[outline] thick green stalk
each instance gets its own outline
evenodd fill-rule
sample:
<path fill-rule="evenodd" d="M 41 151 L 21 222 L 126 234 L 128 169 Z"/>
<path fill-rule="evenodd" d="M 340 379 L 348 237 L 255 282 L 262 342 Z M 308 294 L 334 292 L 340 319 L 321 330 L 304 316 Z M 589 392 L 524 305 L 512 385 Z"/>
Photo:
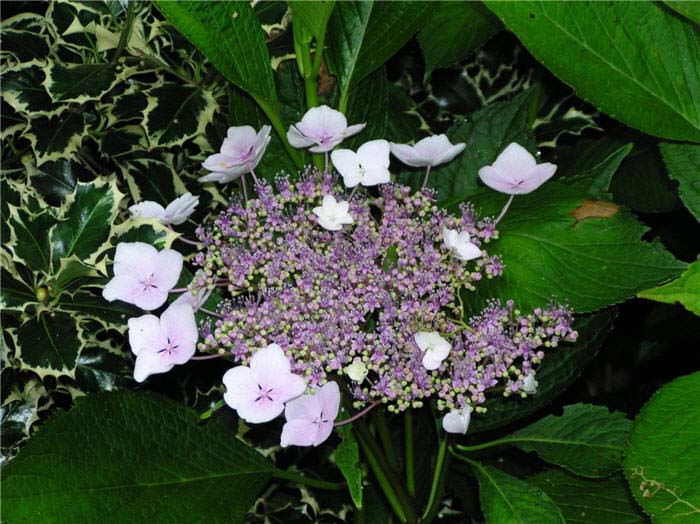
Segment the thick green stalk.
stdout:
<path fill-rule="evenodd" d="M 461 451 L 468 452 L 472 452 L 499 446 L 503 445 L 507 445 L 518 441 L 518 439 L 511 439 L 505 436 L 505 438 L 493 440 L 479 444 L 469 446 L 459 445 L 454 446 Z"/>
<path fill-rule="evenodd" d="M 298 169 L 303 168 L 303 161 L 299 151 L 293 148 L 288 142 L 286 136 L 286 131 L 282 122 L 280 116 L 273 103 L 261 98 L 253 97 L 266 115 L 283 143 L 288 154 Z"/>
<path fill-rule="evenodd" d="M 394 471 L 400 471 L 396 454 L 391 438 L 390 430 L 384 413 L 382 409 L 375 411 L 376 427 L 377 431 L 378 431 L 384 452 L 390 465 Z"/>
<path fill-rule="evenodd" d="M 357 420 L 352 424 L 358 440 L 379 483 L 390 504 L 401 521 L 408 524 L 414 524 L 418 522 L 414 503 L 407 491 L 398 479 L 376 443 L 363 420 Z"/>
<path fill-rule="evenodd" d="M 135 18 L 135 11 L 134 2 L 130 2 L 127 8 L 127 17 L 114 55 L 110 63 L 116 63 L 121 56 L 126 46 L 131 35 Z"/>
<path fill-rule="evenodd" d="M 405 466 L 406 482 L 408 490 L 411 496 L 415 496 L 415 458 L 414 445 L 413 422 L 413 413 L 410 408 L 406 410 L 404 417 L 404 437 L 405 459 Z"/>
<path fill-rule="evenodd" d="M 447 436 L 442 436 L 439 443 L 438 451 L 429 498 L 426 508 L 420 522 L 428 524 L 434 519 L 437 514 L 438 508 L 444 492 L 445 483 L 450 457 L 447 453 Z"/>
<path fill-rule="evenodd" d="M 320 489 L 335 491 L 342 490 L 347 487 L 345 482 L 332 482 L 315 479 L 291 471 L 276 469 L 273 474 L 273 477 L 278 479 L 291 481 L 300 484 Z"/>

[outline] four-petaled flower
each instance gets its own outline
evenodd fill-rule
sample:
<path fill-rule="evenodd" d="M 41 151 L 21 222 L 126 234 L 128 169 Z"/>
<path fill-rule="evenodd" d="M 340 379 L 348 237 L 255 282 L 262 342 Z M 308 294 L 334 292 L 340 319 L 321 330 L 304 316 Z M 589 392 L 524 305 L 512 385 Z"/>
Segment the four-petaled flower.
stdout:
<path fill-rule="evenodd" d="M 271 344 L 255 352 L 250 361 L 248 366 L 237 366 L 224 373 L 223 382 L 227 389 L 223 399 L 231 408 L 235 409 L 241 418 L 250 423 L 260 423 L 269 421 L 280 415 L 284 409 L 285 403 L 301 395 L 307 386 L 302 377 L 291 372 L 290 361 L 280 346 L 276 344 Z"/>
<path fill-rule="evenodd" d="M 423 366 L 429 371 L 436 370 L 445 358 L 449 355 L 451 348 L 451 344 L 438 333 L 433 331 L 431 332 L 419 332 L 414 335 L 414 339 L 419 348 L 424 352 L 422 362 Z"/>
<path fill-rule="evenodd" d="M 452 410 L 442 418 L 442 426 L 445 431 L 449 433 L 453 433 L 466 434 L 470 423 L 471 411 L 468 405 L 461 410 Z"/>
<path fill-rule="evenodd" d="M 230 127 L 219 153 L 207 157 L 201 166 L 213 173 L 200 178 L 199 182 L 206 182 L 215 181 L 223 184 L 236 179 L 247 172 L 251 172 L 259 163 L 271 139 L 270 134 L 271 129 L 270 125 L 264 125 L 257 134 L 251 126 Z"/>
<path fill-rule="evenodd" d="M 470 241 L 470 238 L 468 232 L 460 232 L 456 230 L 452 230 L 447 228 L 443 228 L 443 238 L 445 246 L 451 251 L 455 253 L 456 257 L 461 260 L 466 261 L 472 260 L 482 256 L 482 252 L 480 248 Z"/>
<path fill-rule="evenodd" d="M 419 141 L 414 145 L 391 143 L 390 145 L 392 154 L 405 164 L 415 167 L 433 167 L 448 162 L 452 160 L 465 149 L 466 145 L 465 143 L 452 144 L 445 134 L 430 136 Z"/>
<path fill-rule="evenodd" d="M 185 363 L 194 355 L 198 337 L 198 333 L 193 310 L 189 304 L 179 304 L 168 307 L 159 318 L 151 314 L 128 319 L 129 341 L 132 351 L 136 357 L 134 372 L 134 379 L 139 382 L 144 381 L 149 375 L 166 372 L 176 365 Z"/>
<path fill-rule="evenodd" d="M 140 242 L 129 243 L 123 242 L 117 245 L 114 261 L 114 276 L 107 284 L 103 290 L 102 295 L 107 301 L 121 300 L 135 305 L 147 311 L 155 309 L 164 304 L 170 291 L 176 284 L 179 278 L 183 262 L 182 254 L 170 249 L 164 249 L 159 252 L 156 248 L 148 244 Z"/>
<path fill-rule="evenodd" d="M 349 213 L 349 203 L 345 201 L 337 202 L 335 198 L 331 195 L 324 195 L 322 202 L 322 206 L 317 206 L 311 210 L 318 218 L 318 224 L 324 228 L 331 231 L 337 231 L 342 229 L 343 225 L 350 224 L 354 222 L 352 217 Z"/>
<path fill-rule="evenodd" d="M 390 178 L 389 166 L 390 162 L 389 153 L 389 143 L 385 140 L 373 140 L 363 144 L 356 152 L 346 149 L 335 150 L 331 154 L 332 163 L 341 176 L 346 187 L 354 187 L 360 184 L 364 186 L 372 186 L 389 182 Z"/>
<path fill-rule="evenodd" d="M 143 218 L 157 218 L 163 225 L 178 225 L 183 223 L 194 211 L 198 204 L 199 198 L 188 192 L 169 203 L 166 208 L 154 201 L 143 201 L 128 208 L 132 218 L 142 217 Z"/>
<path fill-rule="evenodd" d="M 330 151 L 348 137 L 360 132 L 365 127 L 365 123 L 348 126 L 346 118 L 342 113 L 327 106 L 323 105 L 309 109 L 298 123 L 289 127 L 287 134 L 288 141 L 294 148 L 305 148 L 309 147 L 311 152 L 322 153 Z"/>
<path fill-rule="evenodd" d="M 344 370 L 346 374 L 352 381 L 360 383 L 364 381 L 368 374 L 368 369 L 366 365 L 359 360 L 355 360 L 349 365 Z"/>
<path fill-rule="evenodd" d="M 500 192 L 512 195 L 530 193 L 536 189 L 553 176 L 557 168 L 555 164 L 547 163 L 537 164 L 534 156 L 517 143 L 511 143 L 500 154 L 492 165 L 483 167 L 478 172 L 480 178 L 489 187 Z"/>
<path fill-rule="evenodd" d="M 302 446 L 317 446 L 327 440 L 333 429 L 333 424 L 339 410 L 340 400 L 340 392 L 336 382 L 328 382 L 313 394 L 301 396 L 287 403 L 285 410 L 286 422 L 283 427 L 281 437 L 281 446 L 286 447 L 291 445 Z"/>

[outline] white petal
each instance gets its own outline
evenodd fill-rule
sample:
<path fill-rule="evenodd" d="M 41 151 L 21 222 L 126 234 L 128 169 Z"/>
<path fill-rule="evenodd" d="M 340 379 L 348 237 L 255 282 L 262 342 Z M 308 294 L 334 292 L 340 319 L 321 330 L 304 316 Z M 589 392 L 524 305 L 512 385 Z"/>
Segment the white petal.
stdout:
<path fill-rule="evenodd" d="M 161 329 L 160 320 L 155 315 L 148 314 L 137 317 L 128 319 L 128 330 L 129 344 L 132 351 L 135 355 L 139 355 L 142 351 L 161 347 L 167 342 L 166 338 Z"/>
<path fill-rule="evenodd" d="M 391 153 L 403 163 L 415 167 L 423 167 L 428 165 L 425 161 L 417 155 L 413 147 L 407 144 L 402 144 L 390 143 L 390 147 Z"/>
<path fill-rule="evenodd" d="M 177 225 L 182 224 L 194 211 L 200 199 L 188 192 L 172 201 L 164 210 L 163 223 Z"/>
<path fill-rule="evenodd" d="M 511 177 L 522 177 L 534 169 L 536 165 L 535 157 L 531 154 L 523 147 L 516 143 L 510 143 L 499 155 L 491 166 L 498 171 Z"/>
<path fill-rule="evenodd" d="M 379 168 L 388 168 L 390 163 L 390 148 L 389 143 L 385 140 L 380 139 L 367 142 L 360 146 L 357 151 L 357 156 L 362 167 L 366 169 Z"/>
<path fill-rule="evenodd" d="M 175 287 L 179 279 L 183 264 L 183 256 L 178 252 L 171 249 L 163 249 L 156 255 L 156 264 L 154 269 L 152 283 L 161 290 L 165 291 L 169 291 Z"/>
<path fill-rule="evenodd" d="M 458 155 L 463 152 L 466 147 L 466 143 L 460 143 L 452 146 L 439 157 L 433 164 L 434 166 L 449 162 L 455 158 Z"/>
<path fill-rule="evenodd" d="M 451 411 L 443 417 L 442 424 L 444 430 L 449 433 L 465 434 L 467 433 L 470 421 L 470 412 L 468 407 L 460 411 L 454 410 Z"/>
<path fill-rule="evenodd" d="M 331 160 L 334 166 L 343 178 L 344 183 L 346 187 L 355 187 L 361 180 L 360 161 L 358 155 L 353 151 L 346 149 L 340 149 L 332 152 L 331 155 Z"/>
<path fill-rule="evenodd" d="M 292 147 L 299 148 L 306 148 L 315 144 L 315 142 L 305 136 L 298 130 L 296 126 L 293 125 L 288 128 L 287 134 L 287 139 L 289 143 Z"/>
<path fill-rule="evenodd" d="M 387 167 L 374 167 L 370 168 L 366 168 L 364 172 L 364 176 L 362 177 L 361 184 L 366 187 L 373 186 L 390 182 L 391 177 L 390 172 Z"/>
<path fill-rule="evenodd" d="M 114 258 L 113 270 L 115 275 L 130 275 L 134 277 L 147 277 L 152 273 L 156 265 L 156 259 L 158 251 L 152 245 L 141 242 L 119 242 L 117 246 Z"/>
<path fill-rule="evenodd" d="M 165 213 L 165 209 L 158 203 L 151 201 L 144 201 L 137 204 L 130 206 L 129 209 L 130 214 L 133 219 L 141 217 L 146 219 L 153 218 L 162 219 Z"/>

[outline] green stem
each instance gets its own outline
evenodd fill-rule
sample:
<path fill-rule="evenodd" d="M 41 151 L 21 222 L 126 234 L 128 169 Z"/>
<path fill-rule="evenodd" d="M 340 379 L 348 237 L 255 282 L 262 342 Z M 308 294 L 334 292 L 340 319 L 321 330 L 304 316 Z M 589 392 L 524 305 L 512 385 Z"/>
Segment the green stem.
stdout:
<path fill-rule="evenodd" d="M 360 419 L 353 424 L 358 440 L 378 481 L 381 488 L 395 513 L 403 523 L 412 524 L 417 523 L 417 514 L 412 499 L 395 475 L 372 436 L 364 421 Z"/>
<path fill-rule="evenodd" d="M 413 413 L 410 408 L 406 410 L 404 420 L 404 436 L 405 458 L 405 466 L 406 482 L 408 490 L 411 496 L 415 496 L 415 464 L 414 445 L 413 422 Z"/>
<path fill-rule="evenodd" d="M 122 54 L 126 46 L 131 35 L 134 19 L 135 21 L 135 15 L 134 2 L 129 2 L 127 10 L 127 17 L 124 28 L 122 31 L 115 53 L 111 61 L 112 63 L 116 63 Z"/>
<path fill-rule="evenodd" d="M 454 446 L 461 451 L 470 452 L 477 451 L 503 445 L 507 445 L 513 442 L 517 442 L 517 439 L 511 439 L 507 438 L 498 439 L 491 441 L 473 445 L 469 446 L 459 445 Z"/>
<path fill-rule="evenodd" d="M 303 168 L 303 161 L 299 152 L 288 143 L 286 136 L 286 131 L 280 117 L 273 104 L 266 100 L 253 96 L 254 100 L 256 101 L 268 118 L 283 143 L 288 154 L 298 169 Z"/>
<path fill-rule="evenodd" d="M 398 467 L 398 462 L 394 447 L 391 438 L 390 429 L 383 410 L 379 410 L 375 411 L 375 417 L 377 424 L 377 428 L 384 451 L 386 457 L 390 465 L 394 471 L 400 471 Z"/>
<path fill-rule="evenodd" d="M 286 470 L 275 469 L 272 475 L 276 479 L 286 480 L 311 487 L 326 490 L 337 491 L 345 489 L 347 487 L 345 482 L 332 482 L 314 479 L 292 471 Z"/>
<path fill-rule="evenodd" d="M 435 517 L 439 508 L 439 504 L 443 496 L 447 471 L 448 471 L 449 457 L 447 453 L 447 436 L 443 435 L 440 439 L 429 498 L 421 522 L 426 523 L 430 523 Z"/>

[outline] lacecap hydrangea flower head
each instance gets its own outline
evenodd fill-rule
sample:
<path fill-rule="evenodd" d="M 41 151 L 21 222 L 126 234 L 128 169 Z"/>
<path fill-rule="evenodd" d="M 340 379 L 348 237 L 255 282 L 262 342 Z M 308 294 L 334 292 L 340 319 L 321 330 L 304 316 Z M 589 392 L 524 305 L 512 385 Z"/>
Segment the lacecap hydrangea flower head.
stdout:
<path fill-rule="evenodd" d="M 253 175 L 255 195 L 250 198 L 233 197 L 227 209 L 196 230 L 200 247 L 193 259 L 198 271 L 179 307 L 178 314 L 189 315 L 214 288 L 226 295 L 217 307 L 199 327 L 198 351 L 231 360 L 234 366 L 224 376 L 225 402 L 249 423 L 263 423 L 284 414 L 287 421 L 280 436 L 282 445 L 320 445 L 332 432 L 343 397 L 360 414 L 380 404 L 393 413 L 431 403 L 443 413 L 442 428 L 451 433 L 466 433 L 473 412 L 483 413 L 485 399 L 494 395 L 526 397 L 537 393 L 536 369 L 549 349 L 576 338 L 569 309 L 555 304 L 525 312 L 510 301 L 493 301 L 471 319 L 463 307 L 463 294 L 474 291 L 482 280 L 498 278 L 506 269 L 497 253 L 490 252 L 490 241 L 498 236 L 496 219 L 480 216 L 472 204 L 463 203 L 455 215 L 438 206 L 432 189 L 414 190 L 390 180 L 389 150 L 408 164 L 427 168 L 447 162 L 463 152 L 464 144 L 452 144 L 444 137 L 410 147 L 374 139 L 355 151 L 336 149 L 344 138 L 362 130 L 362 124 L 350 126 L 339 112 L 326 107 L 316 109 L 290 130 L 294 147 L 313 147 L 329 155 L 337 171 L 308 168 L 297 177 L 278 176 L 273 184 Z M 533 189 L 554 173 L 555 166 L 539 170 L 532 156 L 511 144 L 493 166 L 479 173 L 487 184 L 510 195 Z M 167 323 L 150 314 L 148 321 L 132 322 L 143 330 L 152 325 L 155 335 L 140 333 L 137 339 L 155 345 L 148 354 L 171 354 L 167 363 L 159 363 L 154 373 L 181 363 L 182 357 L 173 358 Z M 135 298 L 148 283 L 161 281 L 141 273 L 134 276 Z M 140 365 L 139 379 L 149 375 Z"/>

